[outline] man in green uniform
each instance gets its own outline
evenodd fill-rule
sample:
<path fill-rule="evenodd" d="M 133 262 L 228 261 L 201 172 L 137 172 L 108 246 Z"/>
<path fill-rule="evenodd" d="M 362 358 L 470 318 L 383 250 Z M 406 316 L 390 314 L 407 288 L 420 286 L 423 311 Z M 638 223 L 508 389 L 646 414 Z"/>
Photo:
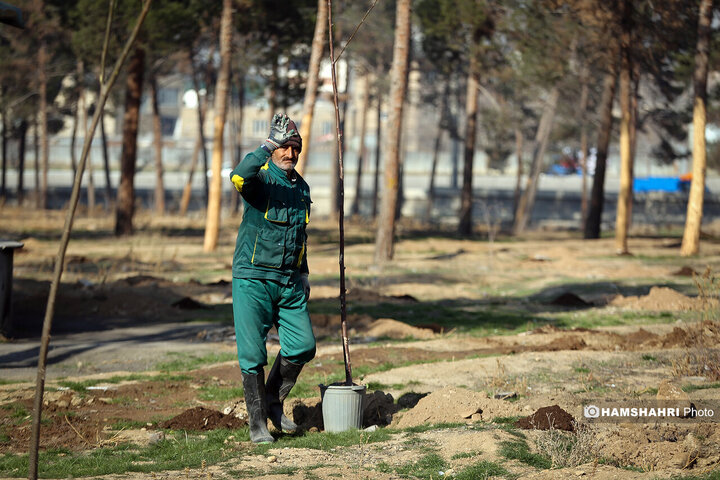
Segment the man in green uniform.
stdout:
<path fill-rule="evenodd" d="M 267 429 L 267 418 L 271 420 L 276 429 L 292 432 L 298 427 L 283 414 L 283 402 L 294 385 L 303 365 L 315 356 L 315 341 L 307 308 L 310 289 L 308 278 L 306 225 L 309 221 L 311 200 L 308 185 L 295 170 L 303 142 L 294 123 L 286 114 L 276 114 L 273 118 L 269 136 L 263 144 L 244 158 L 230 174 L 231 180 L 244 199 L 244 214 L 238 233 L 233 261 L 233 310 L 238 356 L 249 419 L 251 440 L 257 444 L 275 441 Z M 281 349 L 265 382 L 264 367 L 267 363 L 266 337 L 273 324 L 277 327 Z"/>

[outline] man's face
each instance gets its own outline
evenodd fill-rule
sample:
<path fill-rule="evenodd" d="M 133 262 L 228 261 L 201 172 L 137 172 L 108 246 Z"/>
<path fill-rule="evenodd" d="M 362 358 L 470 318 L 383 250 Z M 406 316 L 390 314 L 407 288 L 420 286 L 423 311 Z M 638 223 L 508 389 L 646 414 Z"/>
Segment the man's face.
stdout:
<path fill-rule="evenodd" d="M 299 152 L 296 147 L 288 146 L 281 146 L 272 152 L 271 158 L 274 164 L 284 171 L 289 173 L 294 169 L 298 161 Z"/>

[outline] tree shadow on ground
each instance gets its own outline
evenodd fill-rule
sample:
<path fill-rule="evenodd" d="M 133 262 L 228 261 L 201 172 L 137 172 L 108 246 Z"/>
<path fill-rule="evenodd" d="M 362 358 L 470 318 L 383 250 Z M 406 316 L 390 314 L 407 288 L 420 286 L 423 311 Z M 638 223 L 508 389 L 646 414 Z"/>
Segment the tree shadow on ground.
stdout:
<path fill-rule="evenodd" d="M 368 315 L 373 318 L 390 318 L 416 326 L 429 326 L 444 331 L 478 331 L 489 333 L 510 333 L 522 329 L 532 329 L 543 325 L 570 326 L 567 319 L 569 312 L 587 312 L 598 309 L 598 317 L 609 316 L 620 319 L 624 316 L 635 317 L 639 315 L 660 321 L 669 321 L 668 313 L 647 311 L 640 314 L 630 311 L 626 312 L 602 313 L 604 309 L 615 296 L 620 295 L 624 297 L 648 295 L 652 288 L 660 285 L 647 283 L 626 285 L 618 282 L 570 282 L 545 288 L 530 295 L 514 296 L 490 296 L 480 299 L 468 298 L 426 301 L 406 295 L 398 297 L 371 295 L 351 291 L 347 298 L 347 310 L 349 314 Z M 310 312 L 317 314 L 339 314 L 339 303 L 337 298 L 315 299 L 310 300 Z M 697 294 L 693 287 L 683 283 L 667 282 L 660 286 L 674 290 L 691 297 Z M 393 281 L 402 284 L 402 276 L 396 276 Z M 404 281 L 418 282 L 416 276 Z"/>

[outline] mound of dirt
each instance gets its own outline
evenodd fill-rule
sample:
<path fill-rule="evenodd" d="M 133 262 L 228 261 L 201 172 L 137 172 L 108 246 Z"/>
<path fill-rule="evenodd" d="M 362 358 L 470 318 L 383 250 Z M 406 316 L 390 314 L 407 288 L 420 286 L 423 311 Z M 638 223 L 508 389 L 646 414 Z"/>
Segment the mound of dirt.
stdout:
<path fill-rule="evenodd" d="M 160 424 L 160 428 L 176 430 L 201 431 L 207 431 L 221 428 L 236 429 L 246 426 L 248 422 L 232 415 L 226 415 L 218 411 L 212 410 L 202 407 L 195 407 L 180 414 Z"/>
<path fill-rule="evenodd" d="M 576 307 L 580 308 L 592 305 L 586 301 L 578 295 L 572 292 L 565 292 L 552 299 L 547 303 L 554 305 L 568 307 Z"/>
<path fill-rule="evenodd" d="M 677 276 L 685 276 L 692 277 L 692 276 L 697 274 L 697 272 L 691 267 L 686 265 L 682 267 L 678 270 L 672 273 L 672 275 Z"/>
<path fill-rule="evenodd" d="M 597 450 L 600 455 L 623 465 L 629 465 L 649 470 L 672 469 L 691 469 L 702 471 L 716 465 L 720 460 L 720 430 L 713 424 L 700 424 L 691 426 L 672 424 L 651 425 L 635 424 L 624 424 L 613 429 L 599 431 L 596 436 Z"/>
<path fill-rule="evenodd" d="M 657 339 L 658 335 L 648 331 L 642 328 L 623 337 L 624 343 L 630 348 L 641 345 L 645 343 L 653 341 Z"/>
<path fill-rule="evenodd" d="M 416 339 L 430 339 L 435 337 L 435 333 L 430 328 L 420 328 L 411 326 L 402 322 L 387 318 L 381 318 L 371 323 L 368 329 L 363 333 L 367 336 L 380 338 L 385 337 L 395 339 L 415 338 Z"/>
<path fill-rule="evenodd" d="M 422 339 L 430 339 L 436 337 L 432 328 L 415 327 L 393 319 L 387 318 L 374 319 L 368 315 L 351 314 L 346 316 L 350 336 L 401 339 L 409 338 Z M 332 336 L 340 333 L 341 319 L 340 314 L 312 314 L 311 319 L 316 336 Z"/>
<path fill-rule="evenodd" d="M 375 391 L 370 394 L 366 394 L 363 400 L 363 427 L 368 427 L 372 425 L 377 425 L 384 426 L 389 425 L 392 421 L 393 415 L 397 412 L 398 408 L 394 403 L 393 395 L 379 391 Z"/>
<path fill-rule="evenodd" d="M 488 398 L 486 394 L 462 388 L 449 386 L 431 393 L 420 399 L 415 407 L 401 414 L 397 415 L 392 424 L 393 427 L 404 428 L 426 424 L 449 423 L 488 420 L 493 418 L 516 415 L 519 411 L 516 405 L 502 400 Z"/>
<path fill-rule="evenodd" d="M 536 347 L 535 350 L 540 351 L 550 351 L 581 350 L 585 349 L 587 345 L 585 341 L 581 337 L 573 335 L 567 335 L 569 336 L 559 337 L 544 345 Z"/>
<path fill-rule="evenodd" d="M 527 417 L 522 418 L 515 422 L 515 426 L 519 428 L 526 429 L 550 430 L 551 429 L 562 430 L 571 432 L 575 431 L 575 418 L 557 405 L 539 408 L 535 413 Z"/>
<path fill-rule="evenodd" d="M 633 296 L 625 297 L 621 295 L 616 296 L 609 305 L 636 310 L 657 311 L 684 311 L 699 310 L 703 308 L 702 299 L 689 297 L 675 290 L 665 287 L 652 287 L 648 295 L 642 296 Z"/>

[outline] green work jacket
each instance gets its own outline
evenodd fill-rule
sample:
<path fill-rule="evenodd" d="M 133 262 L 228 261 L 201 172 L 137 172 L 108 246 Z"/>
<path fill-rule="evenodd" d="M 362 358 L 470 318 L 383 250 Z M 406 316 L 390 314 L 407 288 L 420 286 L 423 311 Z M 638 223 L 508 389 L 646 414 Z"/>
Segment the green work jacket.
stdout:
<path fill-rule="evenodd" d="M 299 174 L 293 171 L 291 178 L 271 161 L 269 153 L 264 148 L 259 148 L 247 155 L 230 174 L 230 179 L 244 199 L 244 209 L 243 218 L 238 231 L 232 269 L 233 277 L 249 279 L 268 279 L 278 281 L 286 285 L 297 280 L 299 273 L 308 273 L 307 256 L 307 239 L 306 226 L 309 221 L 311 201 L 309 187 Z"/>

